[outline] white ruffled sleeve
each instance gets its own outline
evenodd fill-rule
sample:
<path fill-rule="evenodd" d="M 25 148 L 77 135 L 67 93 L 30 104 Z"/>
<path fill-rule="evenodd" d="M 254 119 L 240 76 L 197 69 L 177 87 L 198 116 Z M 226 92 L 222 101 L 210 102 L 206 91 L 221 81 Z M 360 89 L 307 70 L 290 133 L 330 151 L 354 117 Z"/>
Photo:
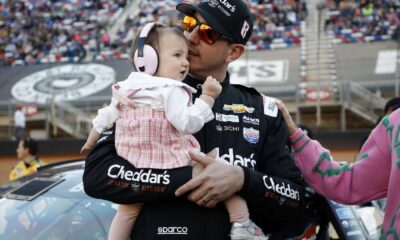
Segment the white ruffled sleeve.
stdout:
<path fill-rule="evenodd" d="M 172 89 L 164 94 L 164 106 L 167 118 L 176 129 L 183 134 L 193 134 L 199 131 L 203 127 L 206 122 L 211 121 L 214 117 L 212 110 L 207 103 L 200 99 L 196 99 L 194 104 L 189 103 L 190 99 L 189 94 L 183 87 L 172 87 Z"/>
<path fill-rule="evenodd" d="M 115 122 L 120 118 L 120 114 L 118 110 L 116 108 L 116 101 L 113 97 L 110 104 L 110 105 L 106 107 L 102 108 L 98 110 L 98 115 L 94 118 L 92 122 L 93 124 L 93 128 L 99 133 L 100 133 L 112 127 Z"/>

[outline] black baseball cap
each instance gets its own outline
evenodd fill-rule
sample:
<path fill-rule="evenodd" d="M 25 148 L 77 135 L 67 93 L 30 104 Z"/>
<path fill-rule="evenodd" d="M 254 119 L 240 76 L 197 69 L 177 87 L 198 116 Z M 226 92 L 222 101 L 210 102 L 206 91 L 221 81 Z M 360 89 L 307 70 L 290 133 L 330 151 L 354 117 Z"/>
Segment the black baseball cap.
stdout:
<path fill-rule="evenodd" d="M 197 5 L 185 3 L 181 3 L 176 6 L 176 9 L 180 12 L 186 15 L 193 16 L 197 12 L 205 19 L 206 23 L 210 25 L 215 31 L 227 37 L 231 42 L 245 44 L 251 36 L 253 28 L 253 20 L 249 9 L 244 1 L 240 0 L 204 0 Z"/>

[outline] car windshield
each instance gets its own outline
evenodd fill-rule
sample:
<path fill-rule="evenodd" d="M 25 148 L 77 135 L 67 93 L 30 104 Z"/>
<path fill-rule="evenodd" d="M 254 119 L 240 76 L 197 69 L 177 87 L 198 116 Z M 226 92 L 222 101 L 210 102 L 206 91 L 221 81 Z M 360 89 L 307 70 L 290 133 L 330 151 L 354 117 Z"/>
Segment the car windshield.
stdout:
<path fill-rule="evenodd" d="M 13 239 L 17 240 L 24 239 L 44 239 L 48 240 L 75 239 L 107 239 L 108 231 L 109 226 L 116 211 L 116 205 L 109 202 L 91 198 L 86 195 L 83 191 L 83 186 L 81 180 L 81 175 L 67 175 L 65 180 L 40 196 L 31 201 L 26 201 L 7 199 L 0 199 L 0 239 Z"/>

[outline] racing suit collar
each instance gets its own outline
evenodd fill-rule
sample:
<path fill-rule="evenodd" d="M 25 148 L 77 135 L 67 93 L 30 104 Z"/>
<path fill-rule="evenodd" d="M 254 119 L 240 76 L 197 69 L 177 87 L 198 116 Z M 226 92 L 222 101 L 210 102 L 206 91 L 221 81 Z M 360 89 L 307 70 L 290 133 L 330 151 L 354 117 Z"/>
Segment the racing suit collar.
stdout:
<path fill-rule="evenodd" d="M 201 87 L 204 82 L 204 80 L 201 80 L 193 77 L 189 75 L 187 75 L 183 82 L 194 88 L 199 91 L 201 90 Z M 221 85 L 223 88 L 230 84 L 230 76 L 229 72 L 226 72 L 226 76 L 224 80 L 221 84 Z"/>

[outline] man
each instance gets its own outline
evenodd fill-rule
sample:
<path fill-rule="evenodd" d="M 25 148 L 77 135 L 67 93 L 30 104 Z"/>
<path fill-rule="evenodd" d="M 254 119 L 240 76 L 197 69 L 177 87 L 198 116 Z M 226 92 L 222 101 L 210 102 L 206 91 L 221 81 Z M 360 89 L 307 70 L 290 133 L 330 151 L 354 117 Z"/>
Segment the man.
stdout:
<path fill-rule="evenodd" d="M 216 118 L 204 126 L 202 130 L 195 135 L 205 153 L 217 148 L 219 157 L 231 163 L 227 165 L 201 155 L 192 154 L 193 160 L 199 163 L 193 166 L 170 170 L 136 169 L 125 160 L 116 155 L 113 129 L 104 132 L 96 146 L 87 158 L 83 179 L 85 191 L 88 195 L 122 204 L 146 202 L 136 223 L 131 238 L 136 239 L 201 239 L 214 240 L 229 239 L 230 224 L 226 209 L 220 202 L 234 194 L 238 194 L 245 198 L 249 207 L 251 219 L 267 233 L 275 233 L 278 238 L 282 238 L 296 222 L 300 222 L 304 212 L 304 191 L 301 176 L 284 144 L 287 138 L 287 128 L 273 99 L 263 96 L 252 88 L 231 84 L 227 70 L 229 63 L 239 58 L 245 51 L 244 45 L 251 35 L 253 24 L 249 10 L 242 0 L 220 1 L 202 1 L 196 6 L 183 3 L 177 5 L 177 10 L 185 15 L 182 25 L 189 43 L 189 54 L 190 68 L 189 75 L 184 82 L 198 89 L 197 98 L 201 93 L 201 85 L 209 74 L 220 82 L 223 88 L 221 95 L 216 100 L 213 109 Z M 184 197 L 179 199 L 175 195 Z"/>
<path fill-rule="evenodd" d="M 12 181 L 23 176 L 31 174 L 37 172 L 38 167 L 45 165 L 44 162 L 38 159 L 38 144 L 34 139 L 30 138 L 27 138 L 20 140 L 18 146 L 16 150 L 18 161 L 12 168 L 9 175 L 9 180 Z"/>
<path fill-rule="evenodd" d="M 22 110 L 22 105 L 17 105 L 17 108 L 14 114 L 15 128 L 15 137 L 17 142 L 19 142 L 24 137 L 25 133 L 25 124 L 26 124 L 25 120 L 25 116 Z"/>

